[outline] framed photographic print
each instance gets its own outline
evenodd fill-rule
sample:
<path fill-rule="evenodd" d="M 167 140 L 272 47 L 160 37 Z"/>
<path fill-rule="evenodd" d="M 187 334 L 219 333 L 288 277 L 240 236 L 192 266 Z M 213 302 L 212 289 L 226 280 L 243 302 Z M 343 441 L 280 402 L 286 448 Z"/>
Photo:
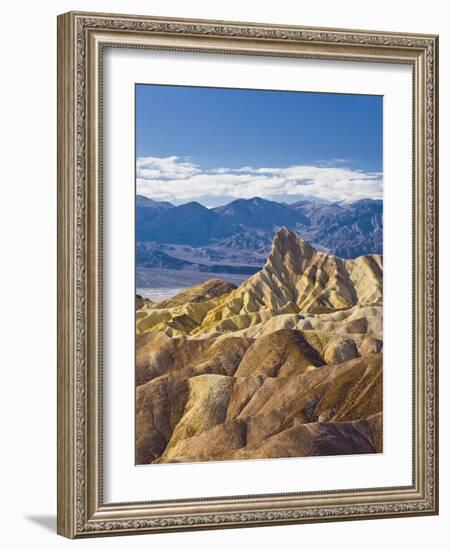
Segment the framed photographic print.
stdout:
<path fill-rule="evenodd" d="M 72 12 L 58 17 L 58 311 L 58 532 L 70 538 L 79 537 L 434 514 L 438 512 L 437 381 L 437 36 Z"/>

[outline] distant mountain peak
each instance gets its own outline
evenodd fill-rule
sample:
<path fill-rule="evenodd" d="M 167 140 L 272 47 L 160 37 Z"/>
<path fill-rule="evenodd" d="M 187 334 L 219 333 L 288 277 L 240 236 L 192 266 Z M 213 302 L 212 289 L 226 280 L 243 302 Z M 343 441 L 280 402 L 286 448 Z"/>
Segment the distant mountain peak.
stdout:
<path fill-rule="evenodd" d="M 136 222 L 138 241 L 154 241 L 165 244 L 186 244 L 192 246 L 216 246 L 223 240 L 239 234 L 252 234 L 255 238 L 245 237 L 230 243 L 230 260 L 233 250 L 259 250 L 266 247 L 265 254 L 269 251 L 272 240 L 277 230 L 284 227 L 301 235 L 309 243 L 319 250 L 324 250 L 342 258 L 354 258 L 369 253 L 382 253 L 383 231 L 383 201 L 378 199 L 359 199 L 352 201 L 329 202 L 303 201 L 288 205 L 256 196 L 248 199 L 236 199 L 226 205 L 208 209 L 196 200 L 175 207 L 169 203 L 154 201 L 146 197 L 138 195 L 136 201 L 137 220 Z M 266 239 L 266 244 L 257 239 Z M 288 232 L 283 237 L 288 240 Z M 282 241 L 280 233 L 278 240 Z"/>
<path fill-rule="evenodd" d="M 259 203 L 270 202 L 274 202 L 267 199 L 264 199 L 260 197 L 256 196 L 249 198 L 248 200 L 253 203 Z"/>
<path fill-rule="evenodd" d="M 191 201 L 178 206 L 178 209 L 185 209 L 201 211 L 208 210 L 205 206 L 196 201 Z"/>
<path fill-rule="evenodd" d="M 148 208 L 159 209 L 164 210 L 170 208 L 175 208 L 170 202 L 164 201 L 157 201 L 143 195 L 136 195 L 136 207 Z"/>

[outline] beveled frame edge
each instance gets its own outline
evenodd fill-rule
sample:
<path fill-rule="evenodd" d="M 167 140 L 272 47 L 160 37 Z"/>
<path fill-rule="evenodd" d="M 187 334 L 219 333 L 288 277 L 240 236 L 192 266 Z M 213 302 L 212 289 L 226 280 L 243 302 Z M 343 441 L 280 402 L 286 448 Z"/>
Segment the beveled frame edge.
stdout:
<path fill-rule="evenodd" d="M 437 378 L 437 222 L 437 178 L 438 36 L 216 21 L 71 12 L 58 17 L 58 525 L 58 533 L 71 538 L 89 536 L 264 525 L 432 514 L 438 513 Z M 356 59 L 410 63 L 414 70 L 415 157 L 414 161 L 415 257 L 415 346 L 416 460 L 413 486 L 382 490 L 333 491 L 311 494 L 220 499 L 166 503 L 103 504 L 100 456 L 101 440 L 99 393 L 101 386 L 100 352 L 101 234 L 99 211 L 101 207 L 99 139 L 98 65 L 100 46 L 107 43 L 156 48 L 326 58 Z"/>

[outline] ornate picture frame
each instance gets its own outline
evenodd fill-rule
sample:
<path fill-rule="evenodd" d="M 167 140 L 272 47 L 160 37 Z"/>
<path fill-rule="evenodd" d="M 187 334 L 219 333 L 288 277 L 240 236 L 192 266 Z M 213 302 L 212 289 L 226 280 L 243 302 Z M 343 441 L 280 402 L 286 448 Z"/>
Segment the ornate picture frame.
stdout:
<path fill-rule="evenodd" d="M 71 12 L 58 16 L 58 533 L 69 538 L 214 528 L 222 528 L 438 514 L 438 271 L 438 37 L 431 35 L 329 29 L 263 24 Z M 412 118 L 413 122 L 413 194 L 413 342 L 411 351 L 413 359 L 412 485 L 401 486 L 242 496 L 155 501 L 150 493 L 146 502 L 104 502 L 102 384 L 103 378 L 102 325 L 103 321 L 102 206 L 103 165 L 102 148 L 102 55 L 106 47 L 225 54 L 403 64 L 412 66 L 413 84 Z"/>

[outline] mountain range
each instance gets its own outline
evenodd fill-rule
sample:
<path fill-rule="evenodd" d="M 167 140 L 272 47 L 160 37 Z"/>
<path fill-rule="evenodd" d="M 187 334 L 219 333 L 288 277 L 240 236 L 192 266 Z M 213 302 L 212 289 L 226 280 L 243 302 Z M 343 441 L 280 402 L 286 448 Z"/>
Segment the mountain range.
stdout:
<path fill-rule="evenodd" d="M 237 199 L 224 206 L 209 209 L 195 201 L 176 206 L 166 202 L 159 202 L 137 195 L 136 214 L 137 266 L 143 268 L 162 268 L 174 270 L 186 270 L 213 273 L 234 273 L 253 274 L 264 264 L 276 231 L 281 227 L 286 227 L 322 251 L 344 258 L 354 258 L 366 254 L 382 254 L 382 200 L 365 199 L 349 202 L 303 201 L 291 204 L 279 203 L 257 197 L 250 199 Z"/>
<path fill-rule="evenodd" d="M 136 303 L 136 460 L 138 464 L 372 453 L 382 452 L 383 430 L 382 410 L 383 284 L 382 257 L 374 253 L 347 260 L 319 250 L 284 226 L 275 233 L 264 267 L 238 286 L 216 279 L 208 280 L 158 304 L 138 296 Z"/>

